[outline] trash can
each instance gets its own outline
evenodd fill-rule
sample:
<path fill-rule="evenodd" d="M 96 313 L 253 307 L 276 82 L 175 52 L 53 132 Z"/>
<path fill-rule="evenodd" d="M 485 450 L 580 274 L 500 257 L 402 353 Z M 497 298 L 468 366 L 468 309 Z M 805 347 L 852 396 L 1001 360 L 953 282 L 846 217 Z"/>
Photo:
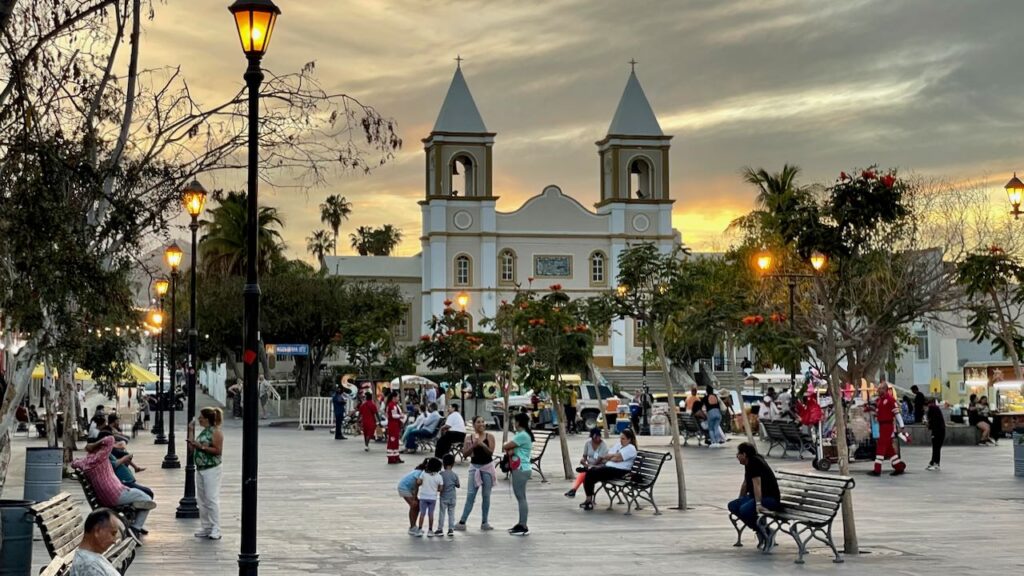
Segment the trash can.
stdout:
<path fill-rule="evenodd" d="M 23 498 L 28 501 L 38 502 L 50 499 L 60 493 L 62 477 L 63 455 L 61 448 L 35 447 L 27 447 L 26 452 L 24 485 Z"/>
<path fill-rule="evenodd" d="M 32 549 L 33 523 L 29 508 L 34 503 L 24 500 L 0 500 L 0 532 L 2 532 L 2 542 L 0 542 L 0 576 L 30 576 L 32 571 Z"/>
<path fill-rule="evenodd" d="M 1012 436 L 1014 459 L 1014 473 L 1016 477 L 1024 477 L 1024 428 L 1016 428 Z"/>

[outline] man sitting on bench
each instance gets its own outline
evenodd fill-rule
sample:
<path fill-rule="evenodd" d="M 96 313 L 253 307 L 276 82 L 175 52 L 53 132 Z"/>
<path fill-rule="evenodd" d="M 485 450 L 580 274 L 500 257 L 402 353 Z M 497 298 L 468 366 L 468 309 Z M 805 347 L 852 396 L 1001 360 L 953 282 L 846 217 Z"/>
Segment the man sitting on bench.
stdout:
<path fill-rule="evenodd" d="M 765 536 L 757 526 L 758 514 L 767 510 L 776 511 L 781 508 L 781 498 L 780 489 L 775 474 L 753 444 L 745 442 L 738 446 L 736 457 L 738 461 L 745 469 L 744 478 L 740 491 L 739 498 L 728 503 L 728 510 L 742 521 L 757 534 L 759 550 L 765 544 Z"/>
<path fill-rule="evenodd" d="M 408 431 L 405 440 L 405 448 L 408 453 L 415 453 L 417 450 L 417 444 L 420 439 L 432 438 L 435 434 L 440 421 L 440 416 L 437 411 L 437 407 L 436 403 L 431 403 L 428 407 L 426 413 L 418 424 L 414 424 L 415 428 Z"/>
<path fill-rule="evenodd" d="M 121 539 L 121 533 L 124 528 L 117 516 L 108 508 L 98 508 L 90 513 L 85 521 L 82 539 L 75 553 L 70 572 L 70 576 L 120 576 L 118 571 L 114 567 L 104 556 L 104 552 Z"/>

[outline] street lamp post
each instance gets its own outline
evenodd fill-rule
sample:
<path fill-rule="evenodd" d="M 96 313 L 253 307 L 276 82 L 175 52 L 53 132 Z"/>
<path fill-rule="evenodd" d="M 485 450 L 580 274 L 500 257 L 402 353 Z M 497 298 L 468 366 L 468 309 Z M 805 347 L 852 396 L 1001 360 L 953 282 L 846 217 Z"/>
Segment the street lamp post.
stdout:
<path fill-rule="evenodd" d="M 196 293 L 196 275 L 198 219 L 204 208 L 207 194 L 202 185 L 194 179 L 183 192 L 183 202 L 191 220 L 189 227 L 191 232 L 190 287 L 190 296 L 188 346 L 187 392 L 187 420 L 191 426 L 194 422 L 196 407 L 196 392 L 198 341 L 196 317 L 197 298 Z M 196 492 L 194 448 L 189 446 L 186 451 L 186 462 L 184 494 L 176 511 L 176 518 L 199 518 L 199 512 L 196 497 Z"/>
<path fill-rule="evenodd" d="M 258 362 L 260 299 L 260 288 L 258 282 L 258 173 L 259 151 L 259 90 L 264 77 L 260 64 L 269 44 L 280 9 L 270 0 L 237 0 L 228 8 L 234 17 L 242 48 L 248 60 L 248 67 L 244 75 L 248 93 L 248 147 L 246 255 L 246 282 L 244 290 L 243 389 L 242 483 L 241 540 L 238 562 L 240 576 L 254 576 L 258 575 L 259 559 L 257 548 L 258 450 Z"/>
<path fill-rule="evenodd" d="M 164 416 L 160 409 L 160 399 L 164 391 L 164 346 L 164 297 L 171 286 L 170 281 L 165 278 L 158 278 L 154 285 L 159 303 L 160 317 L 160 331 L 157 335 L 157 414 L 154 418 L 153 430 L 157 437 L 153 444 L 167 444 L 167 439 L 164 435 Z"/>
<path fill-rule="evenodd" d="M 1004 186 L 1012 209 L 1010 213 L 1015 219 L 1019 219 L 1020 215 L 1024 213 L 1021 209 L 1022 197 L 1024 194 L 1024 183 L 1017 176 L 1014 172 L 1012 179 Z"/>
<path fill-rule="evenodd" d="M 790 329 L 795 335 L 795 299 L 797 279 L 802 278 L 814 278 L 815 274 L 799 273 L 772 273 L 763 275 L 764 277 L 785 279 L 787 282 L 789 302 L 789 323 Z M 762 273 L 766 273 L 772 268 L 774 260 L 771 254 L 767 251 L 763 251 L 756 256 L 756 266 Z M 816 251 L 810 257 L 810 264 L 816 272 L 820 272 L 827 262 L 826 256 L 820 252 Z M 791 391 L 796 389 L 796 375 L 798 359 L 791 364 L 790 377 Z"/>
<path fill-rule="evenodd" d="M 179 268 L 183 257 L 183 253 L 176 243 L 172 243 L 165 251 L 165 257 L 171 271 L 171 312 L 169 358 L 168 363 L 170 370 L 170 379 L 169 404 L 167 408 L 169 417 L 168 426 L 168 449 L 162 464 L 162 468 L 169 469 L 176 469 L 181 467 L 180 461 L 176 453 L 175 434 L 176 369 L 176 355 L 175 351 L 176 341 L 176 288 Z"/>
<path fill-rule="evenodd" d="M 158 356 L 157 360 L 158 372 L 158 380 L 156 390 L 157 394 L 156 411 L 154 419 L 154 426 L 152 431 L 155 435 L 154 443 L 159 445 L 167 444 L 167 439 L 164 433 L 163 418 L 163 414 L 161 410 L 161 401 L 163 392 L 164 358 L 164 337 L 163 322 L 164 300 L 169 288 L 169 279 L 161 277 L 155 281 L 155 288 L 158 298 L 160 318 L 158 338 Z"/>

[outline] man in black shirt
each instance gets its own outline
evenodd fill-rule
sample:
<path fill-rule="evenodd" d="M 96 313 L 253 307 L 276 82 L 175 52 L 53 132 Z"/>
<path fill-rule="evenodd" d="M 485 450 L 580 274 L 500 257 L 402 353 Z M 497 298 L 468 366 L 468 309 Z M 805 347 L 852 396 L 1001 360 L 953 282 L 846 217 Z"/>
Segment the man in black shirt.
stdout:
<path fill-rule="evenodd" d="M 926 469 L 930 471 L 940 471 L 941 448 L 944 443 L 946 429 L 944 415 L 935 398 L 932 398 L 928 405 L 927 416 L 928 427 L 931 432 L 932 440 L 932 454 L 930 462 Z"/>
<path fill-rule="evenodd" d="M 746 468 L 738 499 L 729 502 L 728 507 L 729 511 L 757 534 L 758 540 L 758 548 L 763 547 L 766 537 L 758 527 L 757 522 L 758 513 L 763 513 L 767 510 L 779 510 L 781 506 L 780 501 L 781 497 L 778 483 L 774 473 L 768 464 L 758 453 L 756 447 L 752 444 L 744 442 L 738 446 L 736 455 L 738 462 Z"/>
<path fill-rule="evenodd" d="M 911 390 L 914 395 L 913 401 L 914 413 L 914 422 L 919 424 L 924 421 L 926 406 L 928 403 L 927 399 L 924 394 L 920 391 L 918 385 L 912 385 Z"/>

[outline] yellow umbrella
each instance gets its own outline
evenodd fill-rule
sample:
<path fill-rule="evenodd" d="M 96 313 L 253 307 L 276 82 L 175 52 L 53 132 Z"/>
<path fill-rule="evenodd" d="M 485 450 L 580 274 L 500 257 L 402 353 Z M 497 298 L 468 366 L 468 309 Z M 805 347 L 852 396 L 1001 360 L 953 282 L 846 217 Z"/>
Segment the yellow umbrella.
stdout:
<path fill-rule="evenodd" d="M 74 380 L 79 381 L 83 381 L 92 380 L 92 375 L 87 371 L 77 368 L 75 369 Z M 31 374 L 31 378 L 35 380 L 40 380 L 44 378 L 44 365 L 38 364 Z M 58 372 L 54 368 L 52 372 L 54 377 L 58 377 Z"/>
<path fill-rule="evenodd" d="M 143 383 L 158 382 L 160 377 L 156 374 L 134 363 L 130 363 L 123 374 L 123 378 L 141 384 Z"/>

